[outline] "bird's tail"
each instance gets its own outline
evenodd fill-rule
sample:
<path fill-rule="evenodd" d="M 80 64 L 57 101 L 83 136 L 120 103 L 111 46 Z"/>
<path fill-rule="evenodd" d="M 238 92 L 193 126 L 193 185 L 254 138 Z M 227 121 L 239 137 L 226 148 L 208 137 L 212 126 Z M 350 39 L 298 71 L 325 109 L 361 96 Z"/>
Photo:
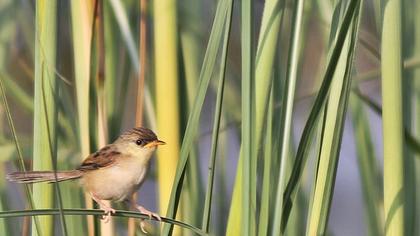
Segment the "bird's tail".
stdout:
<path fill-rule="evenodd" d="M 80 178 L 83 174 L 83 172 L 78 170 L 73 170 L 69 171 L 60 171 L 56 172 L 52 171 L 40 171 L 18 172 L 14 172 L 7 175 L 6 178 L 10 181 L 20 183 L 31 183 L 46 182 L 51 183 L 64 181 L 74 179 Z"/>

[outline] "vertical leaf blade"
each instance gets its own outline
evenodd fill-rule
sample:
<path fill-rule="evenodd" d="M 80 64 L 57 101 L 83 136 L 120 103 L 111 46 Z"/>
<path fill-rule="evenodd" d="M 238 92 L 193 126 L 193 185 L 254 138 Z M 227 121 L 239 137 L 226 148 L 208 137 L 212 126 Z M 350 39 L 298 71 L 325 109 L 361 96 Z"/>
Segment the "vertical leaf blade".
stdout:
<path fill-rule="evenodd" d="M 370 132 L 369 131 L 369 124 L 364 110 L 362 106 L 362 102 L 352 94 L 350 97 L 350 105 L 353 124 L 355 143 L 356 141 L 357 154 L 359 170 L 361 178 L 361 182 L 364 199 L 365 213 L 368 230 L 368 235 L 382 235 L 383 233 L 382 219 L 380 211 L 380 206 L 382 202 L 380 182 L 378 183 L 379 170 L 376 162 L 376 158 Z"/>
<path fill-rule="evenodd" d="M 358 23 L 361 15 L 360 10 L 361 3 L 359 2 L 350 27 L 347 32 L 345 41 L 339 59 L 338 57 L 337 67 L 335 71 L 327 104 L 326 105 L 325 116 L 323 125 L 322 140 L 317 169 L 316 174 L 313 199 L 309 217 L 307 235 L 323 235 L 326 233 L 329 214 L 335 182 L 335 178 L 337 170 L 340 148 L 347 106 L 351 85 L 351 76 L 353 60 L 358 32 Z M 345 5 L 345 2 L 340 3 Z"/>
<path fill-rule="evenodd" d="M 177 46 L 178 42 L 177 27 L 176 1 L 172 0 L 160 0 L 155 2 L 154 7 L 154 22 L 155 28 L 154 33 L 155 55 L 154 61 L 155 69 L 156 104 L 158 133 L 160 138 L 170 144 L 157 150 L 159 201 L 159 211 L 163 213 L 167 211 L 171 190 L 175 175 L 177 163 L 179 159 L 180 127 L 179 101 L 178 60 L 178 50 Z"/>
<path fill-rule="evenodd" d="M 287 72 L 285 90 L 285 95 L 283 105 L 282 118 L 280 122 L 281 130 L 282 132 L 280 138 L 281 142 L 280 165 L 276 198 L 275 203 L 274 221 L 279 223 L 274 223 L 273 235 L 281 235 L 281 225 L 279 222 L 282 222 L 282 210 L 284 199 L 282 198 L 287 176 L 286 171 L 289 166 L 290 149 L 289 151 L 291 140 L 292 119 L 294 100 L 297 78 L 297 73 L 299 61 L 299 50 L 301 38 L 301 32 L 304 1 L 300 0 L 295 2 L 293 10 L 292 31 L 290 36 L 291 42 L 287 66 Z"/>
<path fill-rule="evenodd" d="M 167 213 L 168 218 L 174 218 L 178 209 L 183 180 L 185 175 L 186 166 L 199 122 L 200 113 L 203 105 L 205 96 L 216 61 L 218 49 L 220 46 L 224 28 L 223 25 L 226 20 L 229 1 L 227 0 L 220 0 L 218 3 L 210 37 L 200 74 L 199 83 L 197 88 L 196 97 L 189 117 L 180 152 L 180 158 L 178 163 L 174 181 L 172 187 Z M 162 235 L 169 235 L 172 230 L 172 226 L 164 226 Z"/>
<path fill-rule="evenodd" d="M 383 120 L 384 163 L 384 201 L 385 223 L 385 235 L 404 235 L 404 214 L 405 210 L 404 195 L 404 171 L 403 138 L 403 129 L 402 84 L 401 21 L 401 1 L 397 0 L 390 0 L 385 2 L 383 10 L 382 42 L 381 55 L 382 84 Z"/>
<path fill-rule="evenodd" d="M 34 113 L 34 133 L 33 170 L 49 170 L 53 169 L 53 165 L 52 161 L 56 154 L 56 122 L 57 114 L 55 98 L 56 94 L 55 64 L 56 58 L 56 26 L 57 2 L 42 0 L 36 2 L 36 25 L 35 48 L 35 78 Z M 53 185 L 49 185 L 45 183 L 34 185 L 33 192 L 34 203 L 36 208 L 51 208 L 54 206 L 53 195 Z M 50 216 L 39 217 L 40 227 L 40 233 L 44 236 L 53 235 L 53 218 Z M 37 231 L 33 231 L 32 235 L 38 235 Z"/>
<path fill-rule="evenodd" d="M 241 3 L 241 49 L 242 81 L 241 88 L 242 92 L 241 96 L 242 120 L 241 132 L 242 158 L 243 158 L 242 165 L 242 216 L 242 227 L 241 234 L 246 236 L 255 234 L 254 230 L 255 226 L 256 207 L 254 199 L 256 198 L 256 185 L 257 157 L 254 153 L 254 139 L 253 135 L 255 131 L 253 110 L 255 109 L 254 86 L 254 65 L 253 40 L 254 36 L 253 25 L 253 10 L 254 8 L 252 0 L 243 0 Z"/>
<path fill-rule="evenodd" d="M 338 33 L 332 47 L 333 48 L 324 76 L 323 81 L 305 126 L 298 148 L 292 171 L 284 192 L 284 202 L 282 210 L 282 231 L 284 231 L 296 194 L 300 179 L 302 175 L 303 169 L 307 159 L 307 155 L 316 125 L 316 121 L 318 118 L 326 99 L 333 77 L 341 51 L 342 51 L 347 32 L 349 28 L 359 0 L 352 0 L 349 4 L 345 12 L 343 20 L 338 29 Z"/>
<path fill-rule="evenodd" d="M 215 166 L 216 157 L 219 138 L 219 134 L 221 115 L 222 110 L 224 89 L 225 81 L 226 67 L 227 57 L 229 38 L 231 27 L 232 14 L 233 6 L 233 2 L 232 0 L 229 7 L 227 19 L 229 19 L 226 23 L 225 28 L 221 62 L 219 76 L 219 81 L 217 93 L 215 112 L 214 119 L 212 137 L 211 151 L 209 167 L 208 179 L 208 183 L 205 201 L 202 226 L 203 230 L 207 233 L 209 232 L 209 228 L 211 213 L 212 196 L 214 184 Z"/>

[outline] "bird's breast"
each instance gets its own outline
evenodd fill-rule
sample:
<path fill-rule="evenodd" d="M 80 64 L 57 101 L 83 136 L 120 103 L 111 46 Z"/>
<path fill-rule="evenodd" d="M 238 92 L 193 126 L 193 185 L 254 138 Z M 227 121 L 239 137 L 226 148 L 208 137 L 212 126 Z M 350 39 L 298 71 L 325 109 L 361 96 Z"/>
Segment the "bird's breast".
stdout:
<path fill-rule="evenodd" d="M 148 164 L 143 162 L 138 158 L 133 157 L 129 158 L 124 157 L 124 160 L 120 160 L 111 166 L 105 168 L 87 172 L 84 176 L 82 181 L 86 190 L 94 194 L 99 198 L 105 200 L 121 201 L 130 197 L 133 192 L 137 191 L 144 180 L 147 172 Z"/>

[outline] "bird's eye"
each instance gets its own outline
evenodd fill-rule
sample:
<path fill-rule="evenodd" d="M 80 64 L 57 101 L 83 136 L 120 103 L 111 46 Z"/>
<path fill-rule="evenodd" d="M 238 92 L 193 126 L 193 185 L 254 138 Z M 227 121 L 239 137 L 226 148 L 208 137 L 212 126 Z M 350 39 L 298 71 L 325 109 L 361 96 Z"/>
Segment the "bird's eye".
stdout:
<path fill-rule="evenodd" d="M 142 139 L 138 139 L 137 141 L 136 139 L 136 144 L 139 145 L 139 146 L 144 144 L 144 141 Z"/>

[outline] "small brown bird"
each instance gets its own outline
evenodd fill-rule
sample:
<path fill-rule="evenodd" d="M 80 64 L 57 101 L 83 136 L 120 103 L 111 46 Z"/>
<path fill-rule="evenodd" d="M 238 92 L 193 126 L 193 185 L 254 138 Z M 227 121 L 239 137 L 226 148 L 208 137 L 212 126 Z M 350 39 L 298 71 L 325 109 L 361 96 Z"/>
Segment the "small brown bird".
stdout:
<path fill-rule="evenodd" d="M 7 175 L 8 180 L 20 183 L 31 183 L 46 182 L 50 183 L 76 179 L 80 179 L 84 188 L 105 212 L 104 220 L 108 222 L 111 216 L 116 211 L 112 207 L 107 205 L 103 200 L 120 201 L 125 201 L 142 213 L 154 218 L 161 220 L 159 215 L 150 211 L 134 202 L 131 199 L 132 194 L 137 191 L 144 181 L 152 155 L 158 145 L 162 145 L 166 142 L 159 140 L 154 132 L 147 128 L 139 127 L 130 130 L 119 136 L 119 138 L 112 143 L 89 155 L 77 169 L 68 171 L 41 171 L 15 172 Z M 145 232 L 143 222 L 141 220 L 141 229 Z"/>

